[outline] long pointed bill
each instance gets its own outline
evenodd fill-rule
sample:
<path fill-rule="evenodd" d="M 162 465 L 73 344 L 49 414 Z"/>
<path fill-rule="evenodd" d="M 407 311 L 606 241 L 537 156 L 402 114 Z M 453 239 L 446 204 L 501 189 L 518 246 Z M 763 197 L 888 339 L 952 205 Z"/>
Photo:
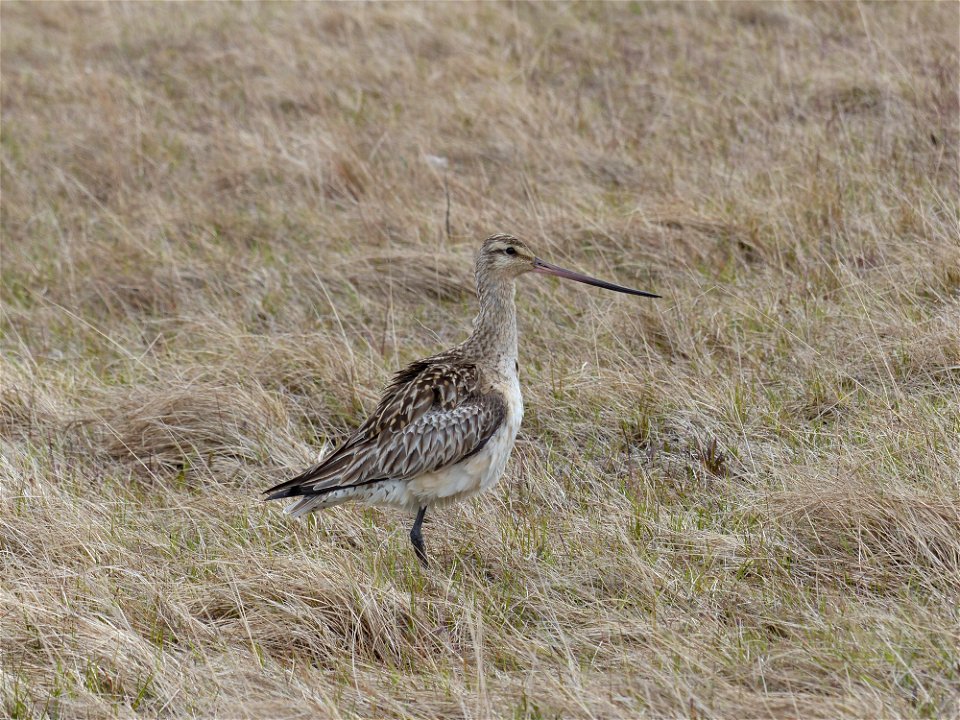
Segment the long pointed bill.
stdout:
<path fill-rule="evenodd" d="M 648 292 L 637 290 L 607 282 L 548 263 L 538 258 L 534 258 L 534 272 L 560 277 L 602 288 L 632 295 L 654 298 L 659 298 L 662 296 Z"/>

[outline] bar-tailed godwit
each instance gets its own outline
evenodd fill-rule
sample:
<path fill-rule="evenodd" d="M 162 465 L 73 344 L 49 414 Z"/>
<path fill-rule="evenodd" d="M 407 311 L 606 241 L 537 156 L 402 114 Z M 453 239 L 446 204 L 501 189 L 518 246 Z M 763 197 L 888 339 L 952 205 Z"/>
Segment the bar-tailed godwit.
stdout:
<path fill-rule="evenodd" d="M 295 517 L 353 500 L 372 505 L 400 507 L 417 514 L 409 536 L 419 560 L 426 566 L 427 558 L 421 527 L 427 509 L 473 496 L 493 486 L 501 478 L 521 424 L 523 408 L 518 372 L 517 323 L 515 303 L 515 279 L 530 272 L 557 276 L 623 293 L 655 298 L 659 295 L 613 284 L 547 263 L 535 256 L 525 243 L 510 235 L 498 234 L 485 239 L 476 261 L 476 280 L 480 309 L 469 339 L 449 350 L 412 363 L 395 375 L 371 416 L 334 451 L 296 477 L 266 490 L 268 500 L 298 498 L 285 511 Z"/>

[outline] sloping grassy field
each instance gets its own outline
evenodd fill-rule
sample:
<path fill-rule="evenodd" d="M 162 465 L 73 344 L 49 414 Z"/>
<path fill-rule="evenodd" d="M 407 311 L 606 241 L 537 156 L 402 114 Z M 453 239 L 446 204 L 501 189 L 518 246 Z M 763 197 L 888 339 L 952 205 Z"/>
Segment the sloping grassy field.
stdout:
<path fill-rule="evenodd" d="M 530 718 L 957 717 L 960 707 L 960 251 L 958 239 L 958 4 L 643 5 L 2 4 L 2 377 L 0 381 L 0 714 L 16 717 L 403 717 Z M 522 236 L 544 259 L 665 295 L 651 302 L 533 276 L 522 279 L 518 295 L 526 420 L 504 482 L 488 496 L 429 516 L 424 532 L 435 563 L 424 572 L 413 559 L 405 515 L 346 506 L 299 523 L 259 500 L 259 491 L 299 470 L 360 421 L 395 368 L 463 339 L 475 311 L 471 260 L 483 237 L 498 230 Z"/>

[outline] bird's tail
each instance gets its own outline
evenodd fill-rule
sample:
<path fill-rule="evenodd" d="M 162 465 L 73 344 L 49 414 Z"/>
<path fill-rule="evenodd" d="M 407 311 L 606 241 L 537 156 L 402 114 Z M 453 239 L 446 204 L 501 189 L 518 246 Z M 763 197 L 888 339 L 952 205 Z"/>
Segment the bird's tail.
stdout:
<path fill-rule="evenodd" d="M 314 511 L 339 505 L 350 500 L 353 494 L 351 487 L 316 495 L 309 495 L 300 497 L 293 503 L 284 508 L 284 513 L 294 518 L 299 518 L 307 515 Z"/>

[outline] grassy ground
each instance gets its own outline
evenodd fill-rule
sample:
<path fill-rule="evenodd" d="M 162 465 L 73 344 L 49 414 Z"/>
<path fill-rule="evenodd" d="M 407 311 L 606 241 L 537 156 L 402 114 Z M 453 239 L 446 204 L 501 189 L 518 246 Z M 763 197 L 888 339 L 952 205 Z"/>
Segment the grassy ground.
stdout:
<path fill-rule="evenodd" d="M 960 710 L 960 244 L 958 240 L 958 4 L 573 5 L 79 5 L 2 3 L 2 387 L 0 391 L 0 690 L 5 714 L 17 717 L 720 717 L 955 716 Z M 430 517 L 424 531 L 436 563 L 421 572 L 407 542 L 407 516 L 346 506 L 298 524 L 259 500 L 258 491 L 298 470 L 361 419 L 394 368 L 463 339 L 473 314 L 471 259 L 482 237 L 498 230 L 521 235 L 546 259 L 665 295 L 650 302 L 541 278 L 523 278 L 519 297 L 527 418 L 505 480 L 494 493 Z"/>

